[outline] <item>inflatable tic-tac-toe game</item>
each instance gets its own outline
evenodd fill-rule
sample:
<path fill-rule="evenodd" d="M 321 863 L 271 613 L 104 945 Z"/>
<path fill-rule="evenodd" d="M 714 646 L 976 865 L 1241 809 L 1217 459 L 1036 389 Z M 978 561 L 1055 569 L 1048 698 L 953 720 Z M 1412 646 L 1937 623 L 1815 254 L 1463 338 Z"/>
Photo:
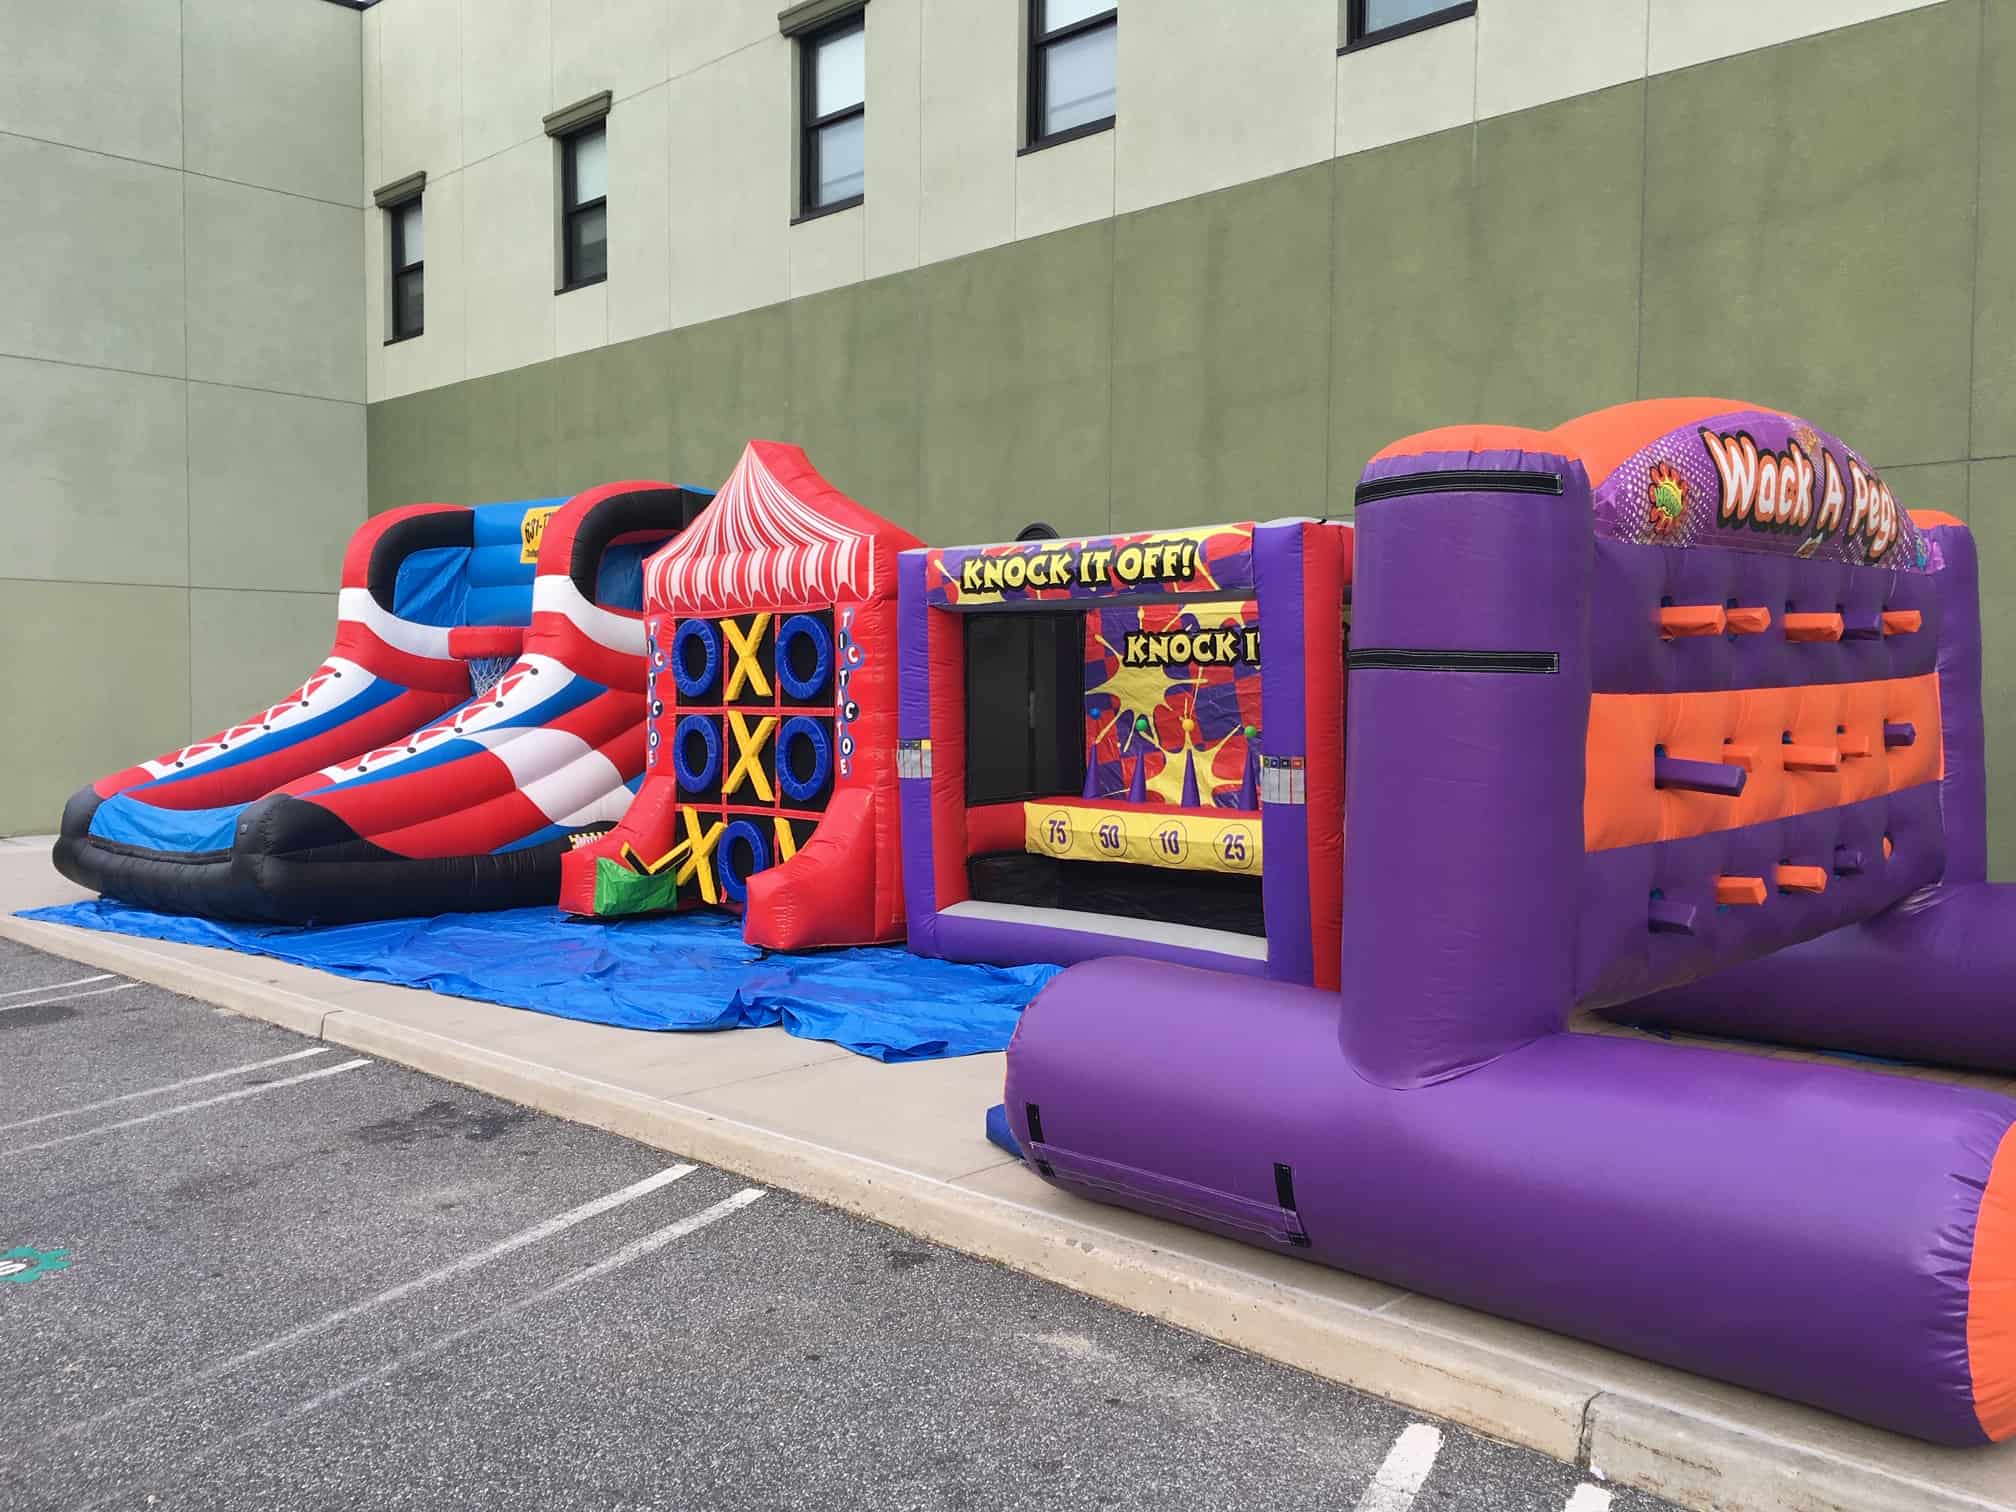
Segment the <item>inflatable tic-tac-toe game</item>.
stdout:
<path fill-rule="evenodd" d="M 833 488 L 795 445 L 753 440 L 714 500 L 685 533 L 645 563 L 649 714 L 645 780 L 616 828 L 580 844 L 565 860 L 561 904 L 574 915 L 602 917 L 703 907 L 740 909 L 748 942 L 783 949 L 882 941 L 901 935 L 900 849 L 894 787 L 896 556 L 917 541 Z"/>

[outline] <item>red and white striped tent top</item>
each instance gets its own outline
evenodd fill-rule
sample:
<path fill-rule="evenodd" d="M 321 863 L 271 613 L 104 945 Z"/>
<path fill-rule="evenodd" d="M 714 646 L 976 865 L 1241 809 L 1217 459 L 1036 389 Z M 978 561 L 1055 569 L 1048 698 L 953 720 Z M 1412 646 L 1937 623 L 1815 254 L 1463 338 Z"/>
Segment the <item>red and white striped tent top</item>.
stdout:
<path fill-rule="evenodd" d="M 823 479 L 801 448 L 787 443 L 752 440 L 712 503 L 681 534 L 647 560 L 644 571 L 646 611 L 687 615 L 720 615 L 754 609 L 782 610 L 820 606 L 843 600 L 864 601 L 894 592 L 897 553 L 923 544 L 913 536 L 853 501 Z"/>

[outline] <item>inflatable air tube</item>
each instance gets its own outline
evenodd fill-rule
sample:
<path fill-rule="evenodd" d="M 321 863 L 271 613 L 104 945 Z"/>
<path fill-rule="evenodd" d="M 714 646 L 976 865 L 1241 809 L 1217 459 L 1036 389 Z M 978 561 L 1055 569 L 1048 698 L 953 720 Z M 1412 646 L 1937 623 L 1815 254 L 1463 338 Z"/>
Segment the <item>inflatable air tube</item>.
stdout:
<path fill-rule="evenodd" d="M 1465 1075 L 1430 1086 L 1395 1090 L 1366 1081 L 1342 1053 L 1336 995 L 1154 962 L 1114 959 L 1070 967 L 1026 1010 L 1011 1049 L 1005 1099 L 1013 1134 L 1039 1172 L 1069 1190 L 1951 1445 L 1981 1444 L 2016 1429 L 2016 1100 L 1865 1072 L 1594 1035 L 1550 1035 Z"/>

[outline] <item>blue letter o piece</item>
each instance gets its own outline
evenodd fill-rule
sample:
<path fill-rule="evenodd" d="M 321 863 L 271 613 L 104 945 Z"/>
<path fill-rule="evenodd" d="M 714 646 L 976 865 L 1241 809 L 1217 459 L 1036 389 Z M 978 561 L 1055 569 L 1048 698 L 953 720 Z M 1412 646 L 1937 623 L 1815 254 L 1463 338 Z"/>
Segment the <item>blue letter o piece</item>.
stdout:
<path fill-rule="evenodd" d="M 824 728 L 818 720 L 804 716 L 794 716 L 785 722 L 779 735 L 776 756 L 779 785 L 787 797 L 796 802 L 804 802 L 813 798 L 827 783 L 831 767 L 830 744 Z M 802 781 L 796 778 L 792 755 L 795 743 L 802 739 L 810 742 L 813 755 L 813 769 L 810 777 Z"/>
<path fill-rule="evenodd" d="M 716 846 L 716 869 L 725 897 L 736 903 L 746 902 L 748 877 L 767 868 L 769 861 L 768 851 L 760 830 L 747 819 L 737 819 L 726 825 Z M 738 875 L 732 863 L 733 852 L 738 842 L 746 842 L 751 852 L 751 863 L 746 871 Z"/>
<path fill-rule="evenodd" d="M 809 615 L 799 614 L 787 619 L 779 631 L 776 646 L 776 661 L 779 678 L 789 696 L 802 700 L 814 699 L 824 694 L 832 668 L 832 644 L 827 630 L 820 621 Z M 815 652 L 815 667 L 810 678 L 801 679 L 794 675 L 790 653 L 793 642 L 801 637 L 809 638 Z"/>
<path fill-rule="evenodd" d="M 683 697 L 696 698 L 705 693 L 713 684 L 719 672 L 721 654 L 718 633 L 712 621 L 696 618 L 688 618 L 681 621 L 674 637 L 672 660 L 676 686 Z M 685 647 L 694 638 L 704 647 L 704 662 L 700 675 L 696 677 L 689 675 L 686 664 Z"/>
<path fill-rule="evenodd" d="M 711 787 L 720 773 L 720 737 L 712 719 L 705 715 L 689 714 L 679 721 L 675 732 L 673 753 L 675 770 L 680 790 L 689 793 L 699 793 Z M 689 735 L 699 735 L 704 751 L 704 764 L 697 772 L 688 765 Z"/>

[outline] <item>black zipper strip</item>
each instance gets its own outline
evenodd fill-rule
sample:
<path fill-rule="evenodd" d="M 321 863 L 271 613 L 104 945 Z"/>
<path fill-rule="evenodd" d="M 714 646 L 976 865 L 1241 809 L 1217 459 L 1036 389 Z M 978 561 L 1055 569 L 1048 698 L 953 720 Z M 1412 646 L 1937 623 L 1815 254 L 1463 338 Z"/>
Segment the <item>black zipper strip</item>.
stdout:
<path fill-rule="evenodd" d="M 1477 491 L 1550 495 L 1558 496 L 1564 493 L 1563 479 L 1556 473 L 1503 469 L 1451 469 L 1420 472 L 1361 482 L 1355 490 L 1355 502 L 1360 505 L 1388 498 L 1427 493 Z"/>
<path fill-rule="evenodd" d="M 1473 650 L 1440 650 L 1385 648 L 1367 648 L 1348 651 L 1347 664 L 1351 670 L 1415 670 L 1478 673 L 1559 674 L 1560 655 L 1552 652 Z"/>

